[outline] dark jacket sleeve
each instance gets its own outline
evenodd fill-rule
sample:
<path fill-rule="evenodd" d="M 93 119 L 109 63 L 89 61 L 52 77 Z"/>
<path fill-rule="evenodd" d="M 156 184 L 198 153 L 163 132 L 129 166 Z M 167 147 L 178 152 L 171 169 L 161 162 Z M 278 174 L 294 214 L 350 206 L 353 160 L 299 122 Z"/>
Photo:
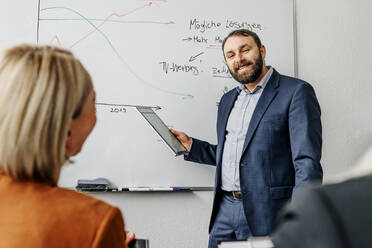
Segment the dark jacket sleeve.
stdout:
<path fill-rule="evenodd" d="M 217 146 L 216 145 L 212 145 L 207 142 L 192 138 L 192 144 L 190 152 L 186 155 L 184 157 L 185 160 L 199 163 L 203 164 L 216 165 L 216 150 Z"/>
<path fill-rule="evenodd" d="M 293 163 L 295 168 L 295 192 L 299 186 L 300 186 L 311 181 L 316 181 L 321 182 L 323 175 L 322 168 L 320 162 L 321 157 L 322 141 L 321 112 L 313 87 L 306 82 L 299 84 L 294 94 L 290 105 L 289 114 L 289 124 L 290 140 Z"/>
<path fill-rule="evenodd" d="M 303 188 L 305 189 L 300 189 L 296 196 L 289 205 L 287 205 L 279 215 L 278 223 L 271 237 L 276 248 L 330 248 L 328 247 L 346 248 L 339 236 L 341 232 L 339 232 L 335 212 L 330 201 L 321 189 L 317 188 Z"/>

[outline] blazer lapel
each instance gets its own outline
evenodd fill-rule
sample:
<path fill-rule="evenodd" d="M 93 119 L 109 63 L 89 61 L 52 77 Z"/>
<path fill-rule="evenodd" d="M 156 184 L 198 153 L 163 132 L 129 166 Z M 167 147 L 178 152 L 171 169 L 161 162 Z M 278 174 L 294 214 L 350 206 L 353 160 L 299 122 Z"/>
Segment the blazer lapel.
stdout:
<path fill-rule="evenodd" d="M 272 75 L 263 91 L 261 96 L 257 104 L 251 119 L 246 136 L 245 141 L 242 153 L 243 155 L 248 146 L 260 121 L 272 101 L 275 97 L 277 93 L 276 89 L 279 85 L 279 74 L 274 70 Z"/>
<path fill-rule="evenodd" d="M 229 116 L 230 116 L 230 114 L 235 102 L 238 95 L 238 90 L 236 89 L 234 89 L 230 96 L 227 97 L 223 106 L 221 104 L 222 109 L 220 119 L 221 117 L 221 125 L 218 131 L 218 141 L 223 143 L 221 144 L 225 144 L 224 143 L 226 132 L 226 128 Z"/>

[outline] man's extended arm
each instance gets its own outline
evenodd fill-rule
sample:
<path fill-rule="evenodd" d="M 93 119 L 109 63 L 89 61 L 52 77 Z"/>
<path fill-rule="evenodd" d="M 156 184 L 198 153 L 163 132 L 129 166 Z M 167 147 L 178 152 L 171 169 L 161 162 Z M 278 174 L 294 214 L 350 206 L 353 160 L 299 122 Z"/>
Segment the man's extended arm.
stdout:
<path fill-rule="evenodd" d="M 207 142 L 192 138 L 192 144 L 190 152 L 186 155 L 184 156 L 185 160 L 199 163 L 212 165 L 216 166 L 216 153 L 217 145 L 212 145 Z"/>
<path fill-rule="evenodd" d="M 216 165 L 216 150 L 217 146 L 216 145 L 212 145 L 207 142 L 199 140 L 194 138 L 190 138 L 186 133 L 170 129 L 170 130 L 177 138 L 187 149 L 190 152 L 184 156 L 185 160 L 199 163 L 212 165 Z"/>

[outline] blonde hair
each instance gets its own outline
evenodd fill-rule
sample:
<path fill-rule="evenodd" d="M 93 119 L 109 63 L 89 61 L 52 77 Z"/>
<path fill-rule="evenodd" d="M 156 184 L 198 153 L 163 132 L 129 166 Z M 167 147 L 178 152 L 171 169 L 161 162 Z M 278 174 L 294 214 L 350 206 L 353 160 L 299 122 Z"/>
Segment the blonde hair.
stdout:
<path fill-rule="evenodd" d="M 56 184 L 56 177 L 59 173 L 61 167 L 67 159 L 65 155 L 65 144 L 70 124 L 72 119 L 78 117 L 92 88 L 91 78 L 80 62 L 67 50 L 49 46 L 39 46 L 23 44 L 11 48 L 5 51 L 0 61 L 0 170 L 18 180 L 28 180 Z"/>

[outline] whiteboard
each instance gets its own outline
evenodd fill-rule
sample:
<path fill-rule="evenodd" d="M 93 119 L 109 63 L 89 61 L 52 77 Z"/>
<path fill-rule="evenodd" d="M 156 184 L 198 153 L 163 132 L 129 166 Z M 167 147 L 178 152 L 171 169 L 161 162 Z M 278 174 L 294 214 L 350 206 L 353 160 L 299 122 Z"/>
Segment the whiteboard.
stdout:
<path fill-rule="evenodd" d="M 60 186 L 74 187 L 78 179 L 108 178 L 113 184 L 121 187 L 156 186 L 214 186 L 215 167 L 187 162 L 181 157 L 174 157 L 167 147 L 136 110 L 134 106 L 151 106 L 167 125 L 175 129 L 184 131 L 190 135 L 216 144 L 216 121 L 217 107 L 219 100 L 224 93 L 238 85 L 229 75 L 221 50 L 222 39 L 231 31 L 238 28 L 246 28 L 258 33 L 267 50 L 266 64 L 274 66 L 281 74 L 294 75 L 295 69 L 295 57 L 293 0 L 153 0 L 108 0 L 104 1 L 92 0 L 40 0 L 35 2 L 37 9 L 36 39 L 41 44 L 52 44 L 71 49 L 82 62 L 92 76 L 97 96 L 97 125 L 85 144 L 81 153 L 74 158 L 75 164 L 64 165 L 59 182 Z M 106 104 L 117 104 L 122 106 L 111 106 Z"/>
<path fill-rule="evenodd" d="M 36 37 L 37 33 L 38 13 L 38 0 L 25 1 L 19 0 L 2 0 L 0 10 L 0 29 L 1 33 L 0 38 L 0 50 L 5 49 L 13 45 L 24 42 L 35 43 L 37 39 Z"/>

